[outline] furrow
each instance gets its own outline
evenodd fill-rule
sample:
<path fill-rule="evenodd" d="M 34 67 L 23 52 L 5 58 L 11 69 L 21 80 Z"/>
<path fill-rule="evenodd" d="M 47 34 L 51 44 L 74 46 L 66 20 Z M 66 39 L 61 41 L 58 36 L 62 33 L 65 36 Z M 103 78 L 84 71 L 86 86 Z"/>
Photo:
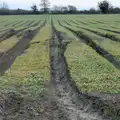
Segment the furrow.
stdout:
<path fill-rule="evenodd" d="M 100 36 L 103 37 L 110 39 L 110 40 L 120 42 L 120 39 L 116 38 L 115 35 L 108 34 L 104 34 L 98 31 L 92 30 L 88 28 L 83 27 L 79 27 L 81 28 L 88 31 Z"/>
<path fill-rule="evenodd" d="M 84 33 L 80 31 L 76 31 L 61 24 L 61 26 L 62 26 L 74 33 L 76 36 L 86 44 L 92 48 L 94 50 L 101 56 L 108 60 L 108 61 L 114 65 L 114 67 L 115 67 L 120 70 L 120 63 L 116 60 L 115 60 L 114 56 L 102 48 L 98 45 L 90 38 L 83 34 Z"/>
<path fill-rule="evenodd" d="M 18 56 L 20 56 L 24 51 L 29 44 L 29 43 L 36 35 L 40 29 L 42 27 L 46 24 L 44 22 L 42 25 L 34 30 L 27 30 L 24 34 L 24 35 L 19 41 L 19 43 L 18 41 L 16 45 L 15 45 L 10 49 L 4 53 L 2 55 L 0 58 L 0 76 L 4 74 L 5 71 L 9 68 L 10 68 L 14 61 L 17 57 Z"/>
<path fill-rule="evenodd" d="M 61 34 L 60 32 L 56 30 L 54 26 L 52 26 L 53 32 L 52 41 L 51 39 L 50 48 L 50 57 L 51 75 L 51 79 L 53 91 L 55 98 L 57 102 L 58 106 L 66 115 L 69 120 L 107 120 L 102 117 L 97 110 L 93 112 L 91 107 L 91 110 L 88 110 L 89 106 L 92 106 L 91 105 L 88 100 L 84 99 L 84 96 L 79 92 L 78 91 L 76 87 L 75 83 L 72 82 L 72 79 L 70 75 L 70 71 L 69 71 L 67 62 L 65 57 L 64 54 L 65 51 L 69 42 L 66 42 L 62 36 L 59 34 Z M 85 105 L 83 101 L 86 101 L 86 103 Z"/>

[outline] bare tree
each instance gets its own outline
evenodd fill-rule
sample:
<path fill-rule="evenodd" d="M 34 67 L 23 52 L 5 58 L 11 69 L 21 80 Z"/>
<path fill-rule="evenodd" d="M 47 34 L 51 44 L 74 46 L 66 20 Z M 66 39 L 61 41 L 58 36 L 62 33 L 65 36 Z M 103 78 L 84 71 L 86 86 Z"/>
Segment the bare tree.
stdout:
<path fill-rule="evenodd" d="M 33 13 L 37 13 L 38 11 L 37 5 L 33 4 L 31 7 L 31 8 L 33 12 Z"/>
<path fill-rule="evenodd" d="M 4 15 L 7 14 L 9 14 L 9 8 L 7 3 L 1 0 L 0 3 L 0 13 Z"/>
<path fill-rule="evenodd" d="M 3 9 L 9 9 L 8 4 L 4 1 L 1 0 L 0 3 L 0 8 Z"/>
<path fill-rule="evenodd" d="M 41 0 L 40 7 L 41 5 L 41 10 L 44 12 L 48 12 L 50 5 L 50 4 L 49 0 Z"/>

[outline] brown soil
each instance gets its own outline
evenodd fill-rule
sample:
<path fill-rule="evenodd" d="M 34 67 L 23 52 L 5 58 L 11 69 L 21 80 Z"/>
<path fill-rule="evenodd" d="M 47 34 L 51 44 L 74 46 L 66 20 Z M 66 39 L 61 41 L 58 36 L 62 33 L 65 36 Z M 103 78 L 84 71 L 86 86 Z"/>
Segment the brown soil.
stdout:
<path fill-rule="evenodd" d="M 0 120 L 67 120 L 69 119 L 62 119 L 64 115 L 64 118 L 65 118 L 64 114 L 58 107 L 55 100 L 51 99 L 51 96 L 45 96 L 43 95 L 39 98 L 37 98 L 25 97 L 20 94 L 16 92 L 10 91 L 12 92 L 6 92 L 0 91 Z"/>

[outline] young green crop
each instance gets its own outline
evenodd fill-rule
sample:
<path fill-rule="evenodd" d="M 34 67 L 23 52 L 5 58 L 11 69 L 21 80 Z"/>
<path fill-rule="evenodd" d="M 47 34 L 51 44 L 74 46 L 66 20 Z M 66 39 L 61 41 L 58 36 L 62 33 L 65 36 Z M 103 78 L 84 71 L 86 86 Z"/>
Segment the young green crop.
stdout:
<path fill-rule="evenodd" d="M 24 93 L 30 95 L 39 95 L 43 90 L 45 86 L 49 79 L 49 72 L 50 74 L 49 67 L 49 41 L 48 41 L 51 37 L 51 30 L 50 26 L 45 26 L 45 28 L 44 26 L 32 41 L 31 41 L 28 49 L 24 51 L 24 52 L 21 56 L 17 57 L 17 58 L 11 67 L 5 74 L 4 76 L 0 78 L 1 80 L 0 88 L 3 89 L 18 90 L 22 93 Z"/>
<path fill-rule="evenodd" d="M 119 93 L 120 91 L 120 85 L 119 87 L 120 81 L 120 77 L 119 70 L 118 70 L 110 63 L 105 59 L 99 55 L 91 48 L 83 43 L 78 39 L 69 31 L 58 25 L 56 25 L 56 29 L 57 29 L 65 34 L 70 37 L 65 37 L 65 41 L 67 39 L 72 42 L 69 43 L 66 51 L 65 54 L 73 80 L 75 80 L 77 87 L 84 92 L 89 92 L 93 91 L 111 93 Z"/>

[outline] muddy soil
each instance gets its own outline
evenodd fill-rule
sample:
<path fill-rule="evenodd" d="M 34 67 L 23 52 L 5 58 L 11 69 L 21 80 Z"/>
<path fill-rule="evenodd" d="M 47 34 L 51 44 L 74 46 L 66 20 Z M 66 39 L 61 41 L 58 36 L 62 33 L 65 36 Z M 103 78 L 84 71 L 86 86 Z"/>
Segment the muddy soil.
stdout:
<path fill-rule="evenodd" d="M 64 56 L 64 53 L 66 49 L 69 42 L 64 40 L 59 31 L 57 31 L 53 26 L 53 35 L 52 40 L 50 45 L 51 51 L 50 59 L 51 61 L 51 79 L 53 91 L 55 97 L 58 105 L 61 109 L 67 116 L 68 119 L 71 120 L 119 120 L 120 118 L 119 109 L 120 111 L 120 109 L 117 105 L 120 105 L 120 97 L 117 95 L 113 97 L 109 97 L 112 95 L 94 94 L 96 93 L 88 94 L 84 94 L 80 92 L 79 91 L 77 88 L 70 75 L 70 71 L 69 71 L 66 59 Z M 116 107 L 115 104 L 115 102 L 116 103 Z"/>
<path fill-rule="evenodd" d="M 26 97 L 23 95 L 19 93 L 14 91 L 6 92 L 0 91 L 0 120 L 68 120 L 62 112 L 58 107 L 56 101 L 50 96 L 46 93 L 44 93 L 38 98 Z M 64 118 L 66 119 L 61 119 Z"/>
<path fill-rule="evenodd" d="M 85 108 L 87 108 L 85 105 L 83 109 L 83 105 L 82 102 L 78 102 L 79 100 L 77 92 L 74 90 L 70 81 L 71 79 L 68 68 L 66 60 L 64 56 L 64 53 L 68 43 L 64 42 L 63 43 L 63 39 L 60 35 L 58 31 L 57 32 L 53 26 L 53 36 L 51 44 L 51 53 L 50 57 L 51 61 L 51 79 L 54 90 L 53 88 L 53 92 L 57 102 L 58 106 L 62 107 L 61 108 L 67 116 L 68 119 L 71 120 L 77 120 L 81 119 L 81 120 L 90 118 L 90 119 L 94 120 L 98 118 L 98 120 L 102 119 L 97 113 L 94 115 L 90 114 L 86 112 L 84 112 Z"/>

